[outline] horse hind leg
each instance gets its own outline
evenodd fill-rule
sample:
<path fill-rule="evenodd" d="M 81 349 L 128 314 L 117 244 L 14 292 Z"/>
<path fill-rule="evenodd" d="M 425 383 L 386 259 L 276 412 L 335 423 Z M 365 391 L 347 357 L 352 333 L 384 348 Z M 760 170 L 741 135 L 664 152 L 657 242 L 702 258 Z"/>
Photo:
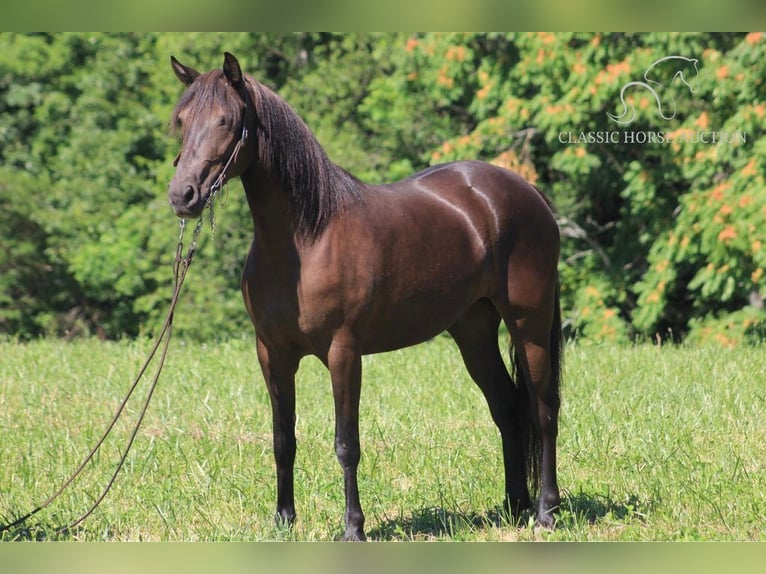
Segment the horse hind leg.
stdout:
<path fill-rule="evenodd" d="M 553 527 L 555 522 L 554 513 L 561 504 L 556 473 L 556 444 L 558 429 L 560 366 L 561 358 L 560 310 L 557 296 L 552 310 L 541 310 L 516 319 L 506 320 L 515 350 L 515 362 L 520 385 L 528 388 L 530 429 L 533 438 L 529 448 L 530 465 L 534 473 L 533 481 L 535 486 L 539 485 L 539 494 L 537 502 L 537 523 L 544 527 Z"/>
<path fill-rule="evenodd" d="M 501 434 L 505 477 L 505 504 L 514 519 L 518 519 L 522 511 L 530 507 L 530 497 L 528 488 L 525 446 L 524 414 L 528 400 L 524 397 L 525 389 L 520 389 L 514 384 L 502 358 L 498 344 L 498 330 L 500 316 L 492 303 L 486 299 L 482 299 L 472 306 L 460 320 L 451 327 L 449 331 L 459 348 L 464 362 L 470 375 L 484 394 L 492 417 Z"/>

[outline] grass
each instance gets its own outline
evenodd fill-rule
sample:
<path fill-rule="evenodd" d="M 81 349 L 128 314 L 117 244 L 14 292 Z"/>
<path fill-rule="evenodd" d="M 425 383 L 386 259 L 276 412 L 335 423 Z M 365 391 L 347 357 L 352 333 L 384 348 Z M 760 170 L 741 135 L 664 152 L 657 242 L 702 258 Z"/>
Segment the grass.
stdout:
<path fill-rule="evenodd" d="M 480 393 L 466 375 L 455 346 L 444 336 L 418 347 L 365 359 L 361 410 L 362 458 L 359 476 L 369 538 L 377 540 L 762 540 L 766 505 L 766 422 L 764 408 L 766 365 L 761 348 L 723 350 L 714 348 L 573 346 L 567 349 L 559 445 L 559 477 L 563 503 L 557 528 L 546 532 L 507 523 L 501 511 L 503 481 L 499 438 Z M 297 523 L 290 532 L 274 524 L 275 486 L 269 403 L 250 339 L 210 345 L 174 343 L 145 423 L 115 486 L 93 515 L 76 530 L 57 536 L 54 528 L 75 518 L 88 507 L 113 470 L 129 432 L 130 423 L 120 424 L 84 476 L 59 500 L 18 529 L 0 534 L 0 539 L 151 540 L 333 540 L 342 533 L 342 478 L 333 450 L 332 403 L 328 375 L 318 360 L 305 359 L 298 374 L 296 493 Z M 149 350 L 149 341 L 106 343 L 90 340 L 67 343 L 44 340 L 26 344 L 0 343 L 0 515 L 5 521 L 36 506 L 67 477 L 102 432 Z M 128 411 L 134 418 L 140 406 L 136 400 Z"/>

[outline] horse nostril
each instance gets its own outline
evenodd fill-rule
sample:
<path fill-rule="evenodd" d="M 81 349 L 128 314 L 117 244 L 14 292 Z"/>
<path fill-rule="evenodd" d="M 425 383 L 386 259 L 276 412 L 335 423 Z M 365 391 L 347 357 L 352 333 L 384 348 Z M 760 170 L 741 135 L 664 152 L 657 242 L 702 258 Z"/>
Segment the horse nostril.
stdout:
<path fill-rule="evenodd" d="M 196 201 L 197 194 L 195 189 L 192 185 L 187 185 L 184 191 L 183 196 L 183 200 L 185 205 L 189 206 L 193 205 Z"/>

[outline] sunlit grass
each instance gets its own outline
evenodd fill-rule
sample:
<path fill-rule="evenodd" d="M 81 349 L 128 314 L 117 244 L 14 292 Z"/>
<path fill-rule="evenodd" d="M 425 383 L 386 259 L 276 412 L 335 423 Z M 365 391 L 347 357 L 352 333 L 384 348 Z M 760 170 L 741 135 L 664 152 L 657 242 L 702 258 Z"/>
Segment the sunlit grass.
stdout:
<path fill-rule="evenodd" d="M 365 358 L 361 413 L 362 461 L 358 477 L 371 540 L 761 540 L 761 519 L 766 511 L 766 423 L 763 418 L 766 370 L 762 349 L 571 347 L 567 349 L 559 446 L 559 481 L 563 494 L 558 526 L 551 532 L 510 525 L 501 508 L 503 481 L 499 438 L 480 392 L 468 378 L 452 341 L 442 336 L 416 348 Z M 291 531 L 278 528 L 273 520 L 276 497 L 271 439 L 270 409 L 251 339 L 211 345 L 174 343 L 143 428 L 112 491 L 85 524 L 60 538 L 83 540 L 332 540 L 342 534 L 342 477 L 333 450 L 332 398 L 326 369 L 315 359 L 304 359 L 298 377 L 296 489 L 297 522 Z M 148 352 L 149 342 L 41 341 L 27 344 L 0 343 L 0 514 L 5 520 L 29 510 L 60 485 L 100 435 Z M 126 442 L 131 422 L 121 423 L 84 476 L 58 501 L 29 521 L 28 528 L 4 533 L 3 538 L 57 538 L 52 531 L 83 513 L 106 482 Z M 137 399 L 127 413 L 133 421 L 140 407 Z"/>

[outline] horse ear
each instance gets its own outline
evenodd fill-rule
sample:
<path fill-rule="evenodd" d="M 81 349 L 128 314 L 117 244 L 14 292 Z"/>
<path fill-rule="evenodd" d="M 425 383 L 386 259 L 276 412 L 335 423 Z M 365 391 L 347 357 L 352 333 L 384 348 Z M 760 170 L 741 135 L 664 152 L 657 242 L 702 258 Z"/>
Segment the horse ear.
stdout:
<path fill-rule="evenodd" d="M 181 82 L 185 84 L 188 87 L 200 75 L 199 72 L 182 64 L 171 55 L 171 65 L 175 74 Z"/>
<path fill-rule="evenodd" d="M 242 73 L 238 60 L 230 53 L 225 51 L 224 56 L 223 73 L 233 87 L 237 88 L 241 87 L 243 79 Z"/>

